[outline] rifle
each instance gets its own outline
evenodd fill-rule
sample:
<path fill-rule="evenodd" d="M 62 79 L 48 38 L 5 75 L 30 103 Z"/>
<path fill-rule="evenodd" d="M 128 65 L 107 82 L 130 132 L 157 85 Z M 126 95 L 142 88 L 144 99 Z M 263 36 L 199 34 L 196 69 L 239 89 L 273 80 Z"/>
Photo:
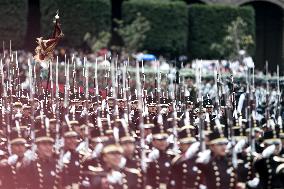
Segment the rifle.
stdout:
<path fill-rule="evenodd" d="M 87 61 L 85 57 L 84 58 L 85 72 L 84 76 L 85 75 L 86 86 L 85 87 L 85 101 L 86 99 L 85 103 L 86 119 L 85 136 L 85 142 L 86 152 L 88 152 L 89 146 L 89 114 L 88 116 L 89 112 L 89 103 L 88 105 L 89 99 L 89 70 Z"/>
<path fill-rule="evenodd" d="M 145 143 L 145 139 L 144 126 L 144 122 L 142 114 L 142 97 L 141 86 L 140 75 L 139 64 L 140 63 L 136 62 L 136 85 L 138 97 L 138 102 L 139 120 L 140 138 L 141 157 L 141 164 L 142 168 L 146 173 L 146 160 Z M 146 183 L 144 182 L 143 182 L 144 184 Z M 145 188 L 145 187 L 146 186 L 142 187 Z"/>
<path fill-rule="evenodd" d="M 266 107 L 265 111 L 266 125 L 268 128 L 270 127 L 269 122 L 270 115 L 269 106 L 269 94 L 270 96 L 269 87 L 268 72 L 268 61 L 266 61 Z"/>
<path fill-rule="evenodd" d="M 176 153 L 178 153 L 179 150 L 177 138 L 178 138 L 177 129 L 177 119 L 176 102 L 176 97 L 175 92 L 176 94 L 176 89 L 174 89 L 174 86 L 173 82 L 175 78 L 176 80 L 176 73 L 174 69 L 170 69 L 172 70 L 172 73 L 170 73 L 170 88 L 169 86 L 170 92 L 170 96 L 172 100 L 173 112 L 172 111 L 173 123 L 173 132 L 174 138 L 173 151 Z"/>
<path fill-rule="evenodd" d="M 201 86 L 202 78 L 201 71 L 201 67 L 196 66 L 198 67 L 196 67 L 195 75 L 196 79 L 195 79 L 198 92 L 199 106 L 199 115 L 198 113 L 199 121 L 199 134 L 200 146 L 200 150 L 201 152 L 205 150 L 205 143 L 203 133 L 204 125 L 203 121 L 202 108 L 202 101 Z"/>

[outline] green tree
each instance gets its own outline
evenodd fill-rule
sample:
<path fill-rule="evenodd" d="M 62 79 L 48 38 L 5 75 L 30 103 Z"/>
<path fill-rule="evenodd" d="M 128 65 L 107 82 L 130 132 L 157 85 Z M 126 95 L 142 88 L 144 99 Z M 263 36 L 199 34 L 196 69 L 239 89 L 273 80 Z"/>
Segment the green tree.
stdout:
<path fill-rule="evenodd" d="M 115 20 L 118 26 L 115 29 L 115 30 L 121 38 L 123 40 L 124 46 L 122 49 L 123 51 L 128 53 L 131 54 L 136 52 L 142 48 L 144 40 L 146 39 L 146 32 L 148 32 L 151 28 L 150 23 L 146 18 L 141 15 L 141 13 L 137 13 L 137 17 L 130 24 L 126 24 L 121 20 Z"/>
<path fill-rule="evenodd" d="M 226 34 L 223 39 L 221 43 L 213 43 L 211 46 L 211 50 L 216 51 L 221 55 L 221 57 L 231 60 L 235 60 L 239 59 L 239 54 L 240 50 L 245 50 L 245 52 L 249 53 L 249 49 L 251 48 L 254 43 L 254 41 L 252 35 L 248 34 L 247 29 L 247 24 L 242 18 L 238 17 L 237 18 L 237 19 L 231 22 L 227 29 Z"/>
<path fill-rule="evenodd" d="M 107 47 L 111 37 L 111 34 L 108 32 L 103 31 L 99 33 L 98 36 L 92 36 L 91 33 L 87 32 L 84 37 L 84 40 L 92 51 L 94 53 L 95 53 L 101 49 Z"/>

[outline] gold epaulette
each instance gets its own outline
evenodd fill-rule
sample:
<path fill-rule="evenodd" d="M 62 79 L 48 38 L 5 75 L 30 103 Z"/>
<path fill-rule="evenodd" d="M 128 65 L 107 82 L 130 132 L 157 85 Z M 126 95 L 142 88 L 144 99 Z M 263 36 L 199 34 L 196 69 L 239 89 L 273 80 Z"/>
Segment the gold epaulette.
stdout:
<path fill-rule="evenodd" d="M 172 159 L 171 164 L 174 165 L 181 157 L 181 155 L 179 154 L 177 155 Z"/>
<path fill-rule="evenodd" d="M 277 162 L 281 162 L 284 163 L 284 158 L 279 156 L 275 156 L 274 155 L 273 160 Z"/>
<path fill-rule="evenodd" d="M 166 150 L 168 151 L 166 152 L 168 155 L 175 156 L 177 155 L 174 151 L 170 150 Z"/>
<path fill-rule="evenodd" d="M 106 174 L 104 169 L 101 167 L 96 167 L 89 165 L 87 170 L 82 172 L 84 173 L 82 174 L 96 176 L 104 174 Z"/>
<path fill-rule="evenodd" d="M 89 170 L 93 172 L 101 172 L 105 170 L 101 167 L 96 167 L 89 165 L 88 167 L 88 171 Z"/>
<path fill-rule="evenodd" d="M 280 174 L 279 173 L 284 171 L 284 163 L 280 164 L 279 166 L 277 166 L 276 170 L 276 174 Z"/>
<path fill-rule="evenodd" d="M 87 156 L 89 156 L 91 154 L 91 150 L 90 149 L 86 150 L 82 149 L 83 150 L 78 151 L 79 154 L 84 157 Z"/>
<path fill-rule="evenodd" d="M 137 170 L 139 169 L 131 168 L 127 168 L 127 166 L 124 170 L 126 171 L 137 175 L 139 176 L 143 175 L 141 173 L 141 171 Z"/>
<path fill-rule="evenodd" d="M 81 162 L 83 163 L 87 161 L 92 159 L 92 156 L 90 155 L 86 155 L 82 157 Z"/>

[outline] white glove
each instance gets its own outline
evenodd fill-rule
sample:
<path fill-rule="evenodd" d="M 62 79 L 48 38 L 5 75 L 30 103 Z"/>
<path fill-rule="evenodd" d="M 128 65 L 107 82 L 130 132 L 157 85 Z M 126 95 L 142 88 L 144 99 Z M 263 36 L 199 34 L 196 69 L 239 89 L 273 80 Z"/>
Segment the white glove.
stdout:
<path fill-rule="evenodd" d="M 260 179 L 256 177 L 252 180 L 249 180 L 247 183 L 249 187 L 254 188 L 256 188 L 258 185 L 260 180 L 258 180 Z"/>
<path fill-rule="evenodd" d="M 235 144 L 234 151 L 237 153 L 241 153 L 242 152 L 244 147 L 246 143 L 245 139 L 240 140 L 236 145 Z"/>
<path fill-rule="evenodd" d="M 125 157 L 122 157 L 120 162 L 119 165 L 119 166 L 121 169 L 125 167 L 126 163 L 126 161 L 127 161 Z"/>
<path fill-rule="evenodd" d="M 107 180 L 110 182 L 108 183 L 115 184 L 117 183 L 122 184 L 122 173 L 121 173 L 118 171 L 112 171 L 111 173 L 107 175 Z"/>
<path fill-rule="evenodd" d="M 9 155 L 8 162 L 9 165 L 14 165 L 17 161 L 18 160 L 18 156 L 16 154 L 14 154 L 10 156 Z"/>
<path fill-rule="evenodd" d="M 62 160 L 63 158 L 63 163 L 68 164 L 70 162 L 71 156 L 71 152 L 69 151 L 64 154 Z"/>
<path fill-rule="evenodd" d="M 36 154 L 31 150 L 27 150 L 24 155 L 23 162 L 24 165 L 29 165 L 31 161 L 35 160 L 36 158 Z"/>
<path fill-rule="evenodd" d="M 271 145 L 269 146 L 263 150 L 262 155 L 263 158 L 267 158 L 271 156 L 275 151 L 276 147 L 275 145 Z"/>
<path fill-rule="evenodd" d="M 207 164 L 209 162 L 211 155 L 211 151 L 210 150 L 206 150 L 204 151 L 199 153 L 198 156 L 197 160 L 195 161 L 198 163 Z"/>
<path fill-rule="evenodd" d="M 103 144 L 102 143 L 98 143 L 94 149 L 92 153 L 92 158 L 96 158 L 99 157 L 103 148 Z"/>
<path fill-rule="evenodd" d="M 193 145 L 192 143 L 190 147 L 189 147 L 185 153 L 185 155 L 186 159 L 190 159 L 192 157 L 199 151 L 200 143 L 201 142 L 194 142 Z"/>
<path fill-rule="evenodd" d="M 148 156 L 149 160 L 153 161 L 159 158 L 159 150 L 155 149 L 153 149 L 149 154 Z"/>

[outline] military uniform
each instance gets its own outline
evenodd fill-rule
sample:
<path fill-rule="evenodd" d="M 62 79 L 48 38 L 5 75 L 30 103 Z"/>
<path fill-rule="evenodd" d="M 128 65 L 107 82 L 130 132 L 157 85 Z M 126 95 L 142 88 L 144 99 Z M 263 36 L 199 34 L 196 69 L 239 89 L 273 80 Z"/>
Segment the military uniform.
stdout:
<path fill-rule="evenodd" d="M 201 183 L 205 184 L 207 188 L 208 189 L 233 189 L 236 187 L 237 181 L 237 176 L 236 171 L 230 158 L 230 155 L 229 157 L 223 156 L 217 156 L 212 152 L 207 154 L 208 156 L 202 159 L 204 159 L 205 160 L 200 162 L 197 160 L 200 171 L 198 172 L 201 177 Z M 215 144 L 225 144 L 229 141 L 222 135 L 221 131 L 215 130 L 208 135 L 209 137 L 209 143 L 210 145 Z"/>
<path fill-rule="evenodd" d="M 2 182 L 0 188 L 7 189 L 28 189 L 29 186 L 27 182 L 29 172 L 26 171 L 23 164 L 23 158 L 19 159 L 11 165 L 7 164 L 6 166 L 2 167 L 1 166 Z"/>
<path fill-rule="evenodd" d="M 29 178 L 27 180 L 28 188 L 31 189 L 42 189 L 59 188 L 60 186 L 60 182 L 61 172 L 58 160 L 58 157 L 54 154 L 50 157 L 40 157 L 40 155 L 34 160 L 25 168 Z M 38 144 L 42 142 L 47 142 L 51 144 L 54 144 L 54 140 L 51 136 L 51 134 L 50 127 L 49 129 L 46 125 L 42 125 L 42 128 L 38 131 L 36 133 L 36 141 L 35 139 L 36 144 Z"/>
<path fill-rule="evenodd" d="M 86 155 L 84 151 L 78 151 L 75 149 L 69 149 L 68 146 L 65 146 L 65 152 L 63 157 L 63 161 L 64 165 L 62 172 L 62 183 L 63 187 L 70 188 L 74 189 L 79 188 L 80 184 L 82 182 L 83 176 L 82 178 L 83 173 L 84 163 L 83 165 L 85 155 Z M 71 121 L 67 127 L 64 133 L 64 138 L 73 137 L 77 138 L 79 137 L 78 133 L 74 130 L 73 126 L 73 122 L 78 123 L 77 121 Z"/>
<path fill-rule="evenodd" d="M 279 161 L 282 159 L 277 155 L 275 155 L 275 151 L 271 145 L 276 144 L 274 145 L 279 145 L 281 141 L 280 140 L 276 135 L 275 130 L 269 130 L 264 133 L 264 141 L 263 143 L 269 146 L 263 151 L 263 157 L 259 159 L 255 162 L 255 168 L 257 172 L 259 175 L 260 182 L 259 184 L 259 188 L 264 189 L 273 189 L 284 188 L 283 177 L 277 173 L 276 168 L 283 162 Z M 264 152 L 268 152 L 266 151 L 271 151 L 268 153 L 264 153 Z"/>
<path fill-rule="evenodd" d="M 16 154 L 13 154 L 8 157 L 4 159 L 0 160 L 3 162 L 7 162 L 5 164 L 1 166 L 1 176 L 2 174 L 1 184 L 0 188 L 6 189 L 23 189 L 28 188 L 28 186 L 26 182 L 27 178 L 27 173 L 25 168 L 26 164 L 30 162 L 30 157 L 26 157 L 24 153 L 22 157 L 20 157 Z M 11 132 L 9 137 L 10 141 L 9 141 L 11 145 L 26 145 L 27 142 L 25 134 L 25 127 L 21 129 L 21 125 L 20 127 L 14 127 Z M 17 121 L 20 125 L 21 123 Z"/>
<path fill-rule="evenodd" d="M 146 171 L 146 185 L 148 185 L 152 187 L 153 188 L 165 189 L 169 186 L 170 182 L 171 168 L 171 162 L 174 157 L 173 154 L 168 153 L 165 151 L 159 151 L 159 156 L 157 159 L 150 161 Z"/>
<path fill-rule="evenodd" d="M 27 168 L 27 172 L 29 176 L 29 179 L 27 180 L 29 187 L 27 188 L 32 189 L 44 189 L 59 188 L 59 176 L 60 178 L 59 168 L 57 167 L 57 163 L 56 159 L 40 159 L 40 158 L 30 163 L 32 164 L 30 164 Z"/>
<path fill-rule="evenodd" d="M 83 161 L 84 155 L 79 153 L 80 152 L 72 151 L 68 151 L 65 153 L 70 153 L 70 157 L 69 161 L 65 161 L 64 164 L 64 166 L 62 174 L 62 184 L 64 187 L 77 188 L 78 188 L 80 184 L 82 181 L 82 177 L 83 165 L 84 167 Z"/>
<path fill-rule="evenodd" d="M 188 144 L 189 146 L 185 151 L 175 157 L 172 162 L 171 171 L 172 172 L 170 184 L 172 189 L 189 189 L 198 188 L 200 183 L 200 175 L 198 174 L 200 171 L 197 166 L 196 161 L 197 157 L 197 153 L 199 149 L 199 143 L 196 143 L 196 139 L 192 134 L 192 130 L 196 129 L 194 127 L 190 125 L 186 125 L 180 129 L 178 133 L 179 143 L 182 144 Z M 189 124 L 190 122 L 186 123 Z"/>

